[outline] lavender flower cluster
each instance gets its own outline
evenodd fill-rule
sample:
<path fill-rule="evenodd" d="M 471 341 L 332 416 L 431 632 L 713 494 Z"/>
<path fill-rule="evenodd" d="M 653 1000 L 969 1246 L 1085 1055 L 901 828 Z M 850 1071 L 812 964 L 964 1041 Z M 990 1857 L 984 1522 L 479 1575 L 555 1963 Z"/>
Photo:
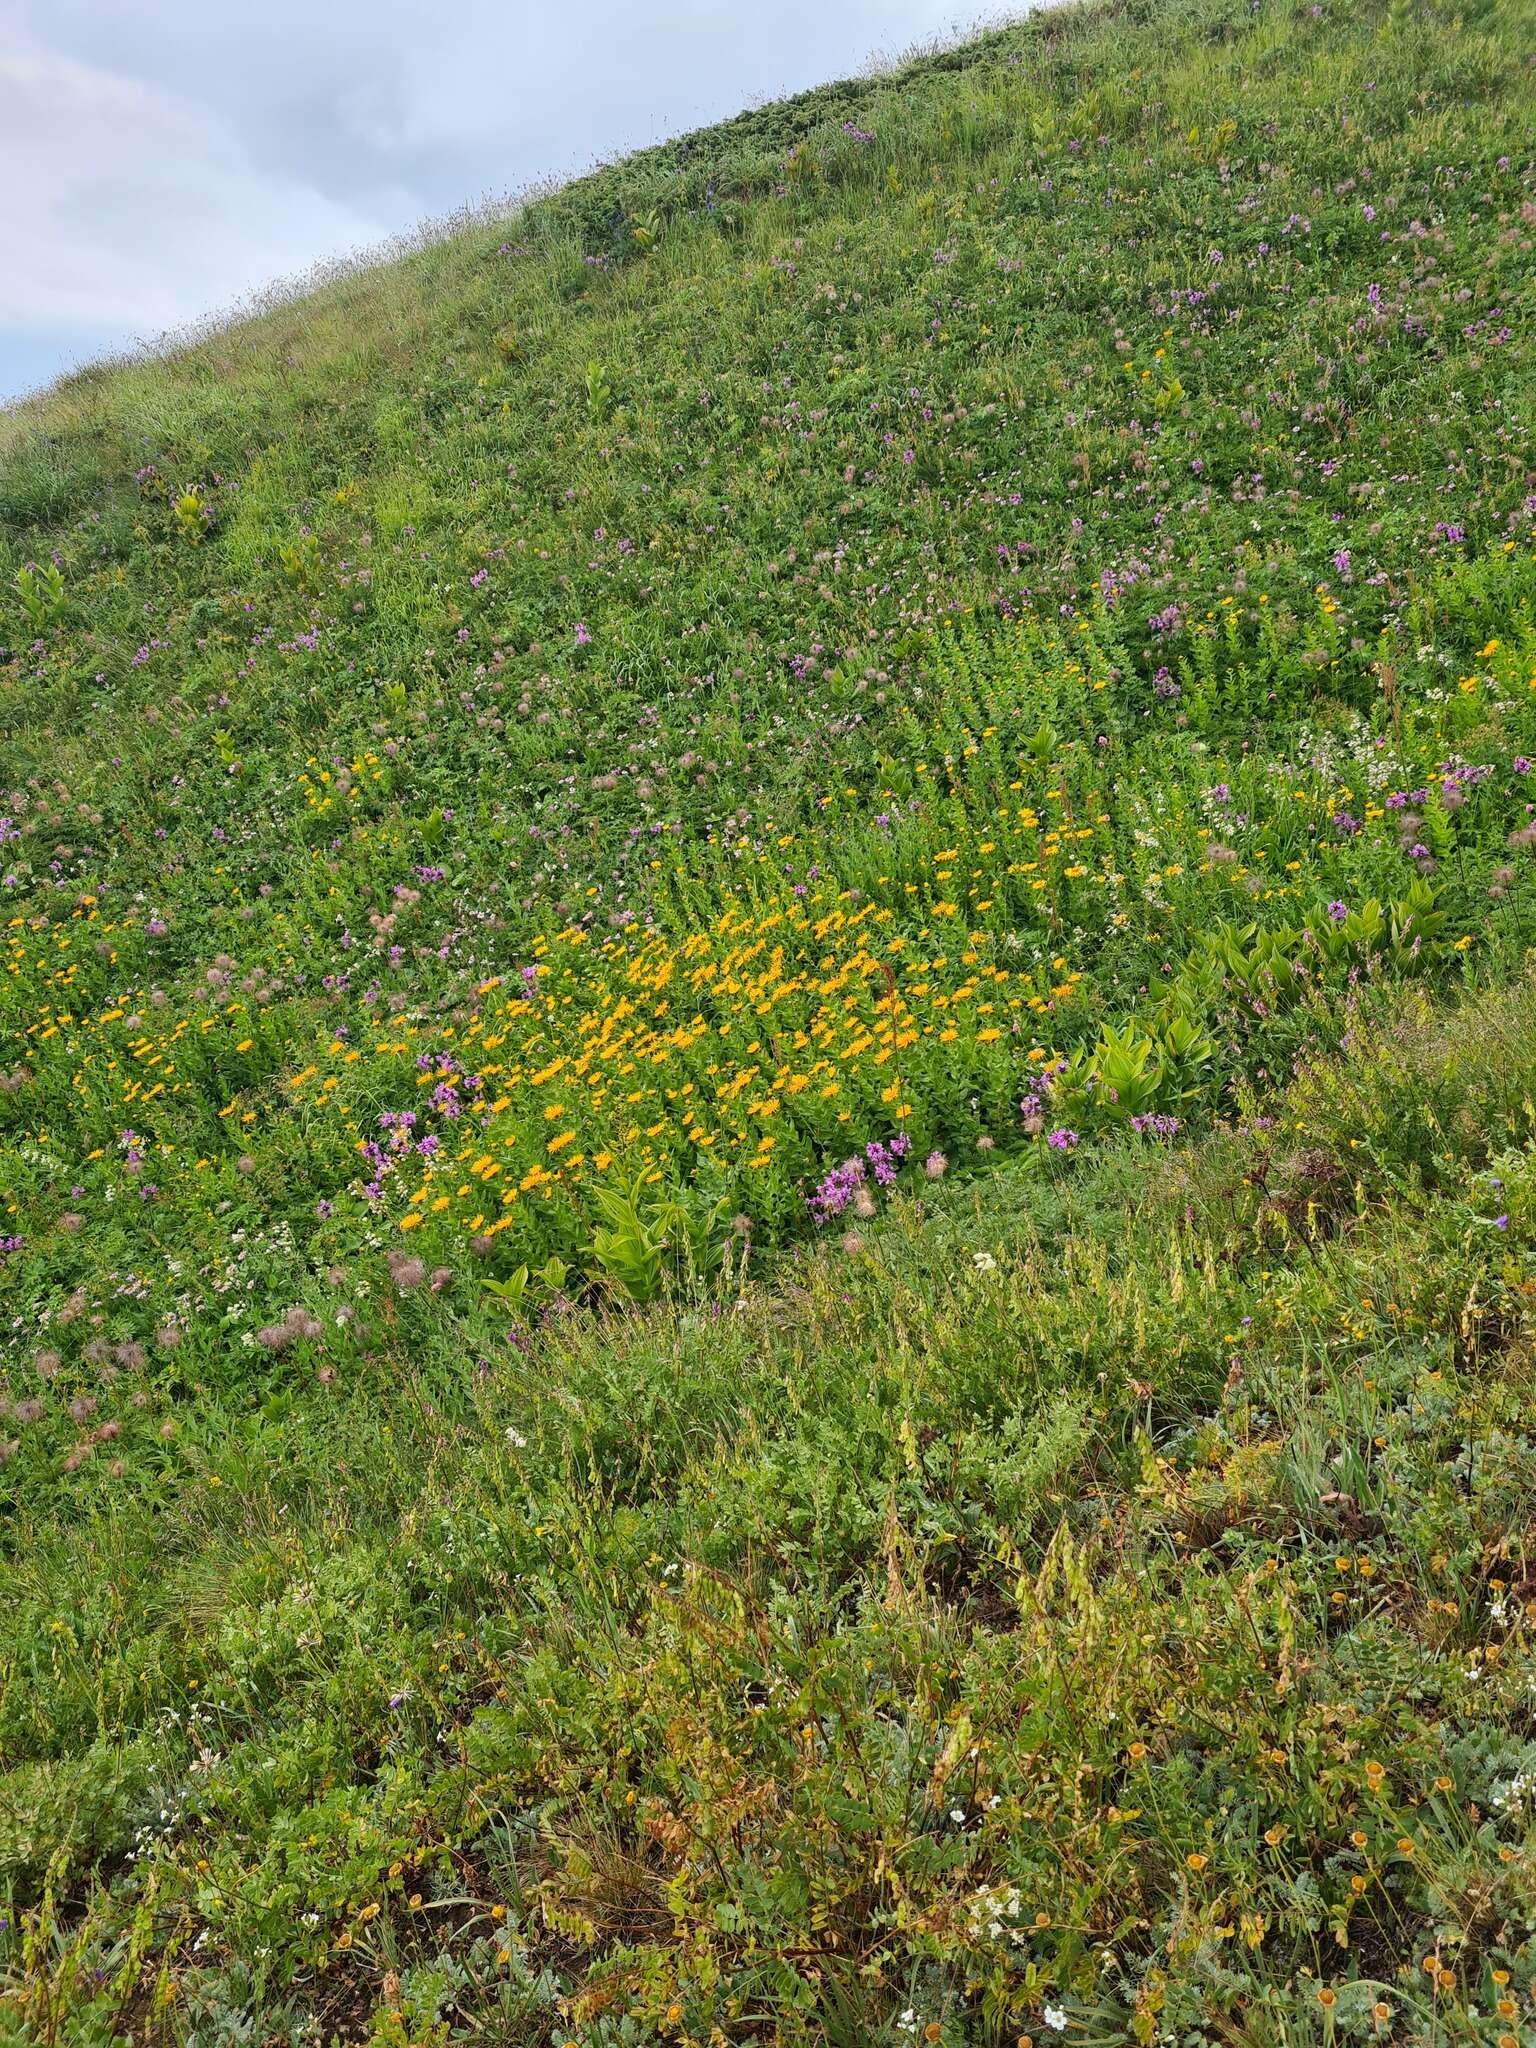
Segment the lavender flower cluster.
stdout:
<path fill-rule="evenodd" d="M 1153 1112 L 1141 1115 L 1133 1115 L 1129 1120 L 1131 1130 L 1140 1135 L 1149 1135 L 1163 1139 L 1171 1139 L 1176 1136 L 1181 1127 L 1180 1119 L 1166 1113 Z"/>
<path fill-rule="evenodd" d="M 896 1180 L 902 1161 L 911 1149 L 910 1140 L 904 1133 L 897 1133 L 888 1142 L 872 1141 L 866 1145 L 862 1154 L 854 1154 L 830 1171 L 807 1199 L 811 1212 L 823 1220 L 841 1215 L 855 1200 L 870 1177 L 878 1186 L 888 1187 Z"/>

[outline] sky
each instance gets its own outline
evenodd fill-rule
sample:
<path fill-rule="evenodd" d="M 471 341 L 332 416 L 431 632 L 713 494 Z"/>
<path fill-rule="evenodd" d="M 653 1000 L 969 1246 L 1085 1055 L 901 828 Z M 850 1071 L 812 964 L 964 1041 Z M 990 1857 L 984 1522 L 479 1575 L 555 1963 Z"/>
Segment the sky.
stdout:
<path fill-rule="evenodd" d="M 236 304 L 253 291 L 472 203 L 594 162 L 962 32 L 990 9 L 949 0 L 486 0 L 119 0 L 0 0 L 0 403 L 73 368 Z"/>

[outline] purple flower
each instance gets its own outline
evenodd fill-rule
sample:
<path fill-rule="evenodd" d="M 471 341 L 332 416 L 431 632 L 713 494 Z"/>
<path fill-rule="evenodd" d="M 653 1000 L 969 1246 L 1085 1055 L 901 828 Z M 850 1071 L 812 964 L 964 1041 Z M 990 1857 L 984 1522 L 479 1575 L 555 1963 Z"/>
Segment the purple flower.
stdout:
<path fill-rule="evenodd" d="M 590 644 L 592 637 L 585 623 L 577 622 L 574 629 L 574 644 L 579 647 Z"/>
<path fill-rule="evenodd" d="M 1069 1128 L 1060 1127 L 1048 1133 L 1046 1139 L 1047 1145 L 1054 1150 L 1064 1152 L 1076 1147 L 1079 1141 L 1078 1134 Z"/>
<path fill-rule="evenodd" d="M 866 1181 L 866 1162 L 878 1186 L 889 1186 L 897 1179 L 899 1162 L 910 1149 L 910 1139 L 898 1132 L 889 1142 L 872 1141 L 865 1146 L 863 1155 L 855 1154 L 830 1170 L 819 1185 L 807 1198 L 808 1207 L 822 1219 L 838 1216 L 853 1202 Z M 864 1194 L 865 1213 L 872 1213 L 872 1197 Z"/>
<path fill-rule="evenodd" d="M 841 1214 L 851 1201 L 864 1178 L 863 1162 L 855 1157 L 831 1170 L 808 1199 L 809 1205 L 821 1218 L 830 1218 Z"/>
<path fill-rule="evenodd" d="M 876 1181 L 883 1186 L 889 1186 L 897 1178 L 897 1168 L 885 1146 L 878 1141 L 874 1141 L 865 1147 L 865 1154 L 873 1170 Z"/>
<path fill-rule="evenodd" d="M 1341 923 L 1348 917 L 1347 906 L 1337 898 L 1329 902 L 1327 906 L 1327 914 L 1330 920 L 1335 923 Z"/>
<path fill-rule="evenodd" d="M 1131 1117 L 1130 1128 L 1138 1134 L 1150 1134 L 1159 1138 L 1170 1139 L 1175 1136 L 1181 1127 L 1180 1120 L 1170 1115 L 1155 1112 Z"/>

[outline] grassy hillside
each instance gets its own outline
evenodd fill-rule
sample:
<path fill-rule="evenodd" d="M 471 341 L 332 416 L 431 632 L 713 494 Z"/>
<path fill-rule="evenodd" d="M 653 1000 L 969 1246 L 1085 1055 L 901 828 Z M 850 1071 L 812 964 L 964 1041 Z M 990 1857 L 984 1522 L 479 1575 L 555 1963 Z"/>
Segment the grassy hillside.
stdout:
<path fill-rule="evenodd" d="M 146 362 L 88 372 L 0 420 L 1 1355 L 0 2018 L 21 2041 L 487 2043 L 1524 2041 L 1536 1962 L 1532 1327 L 1536 1312 L 1536 413 L 1533 8 L 1152 1 L 1060 10 L 880 79 L 834 86 L 684 139 Z"/>

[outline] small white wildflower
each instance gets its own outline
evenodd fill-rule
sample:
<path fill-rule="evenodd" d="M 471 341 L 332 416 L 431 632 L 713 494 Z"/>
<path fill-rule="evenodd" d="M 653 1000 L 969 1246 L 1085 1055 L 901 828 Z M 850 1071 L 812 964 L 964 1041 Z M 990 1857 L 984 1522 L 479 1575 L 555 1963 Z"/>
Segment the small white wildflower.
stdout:
<path fill-rule="evenodd" d="M 975 1270 L 982 1273 L 990 1272 L 996 1269 L 997 1262 L 995 1256 L 985 1251 L 976 1251 L 972 1257 L 972 1263 Z"/>
<path fill-rule="evenodd" d="M 508 1444 L 516 1449 L 526 1448 L 527 1439 L 513 1427 L 508 1427 L 505 1432 L 505 1438 Z"/>
<path fill-rule="evenodd" d="M 1517 1811 L 1526 1804 L 1536 1783 L 1536 1774 L 1518 1771 L 1507 1785 L 1495 1791 L 1491 1802 L 1503 1812 Z"/>
<path fill-rule="evenodd" d="M 1045 2025 L 1053 2031 L 1064 2032 L 1068 2023 L 1068 2015 L 1064 2008 L 1048 2006 L 1043 2009 L 1042 2017 Z"/>

